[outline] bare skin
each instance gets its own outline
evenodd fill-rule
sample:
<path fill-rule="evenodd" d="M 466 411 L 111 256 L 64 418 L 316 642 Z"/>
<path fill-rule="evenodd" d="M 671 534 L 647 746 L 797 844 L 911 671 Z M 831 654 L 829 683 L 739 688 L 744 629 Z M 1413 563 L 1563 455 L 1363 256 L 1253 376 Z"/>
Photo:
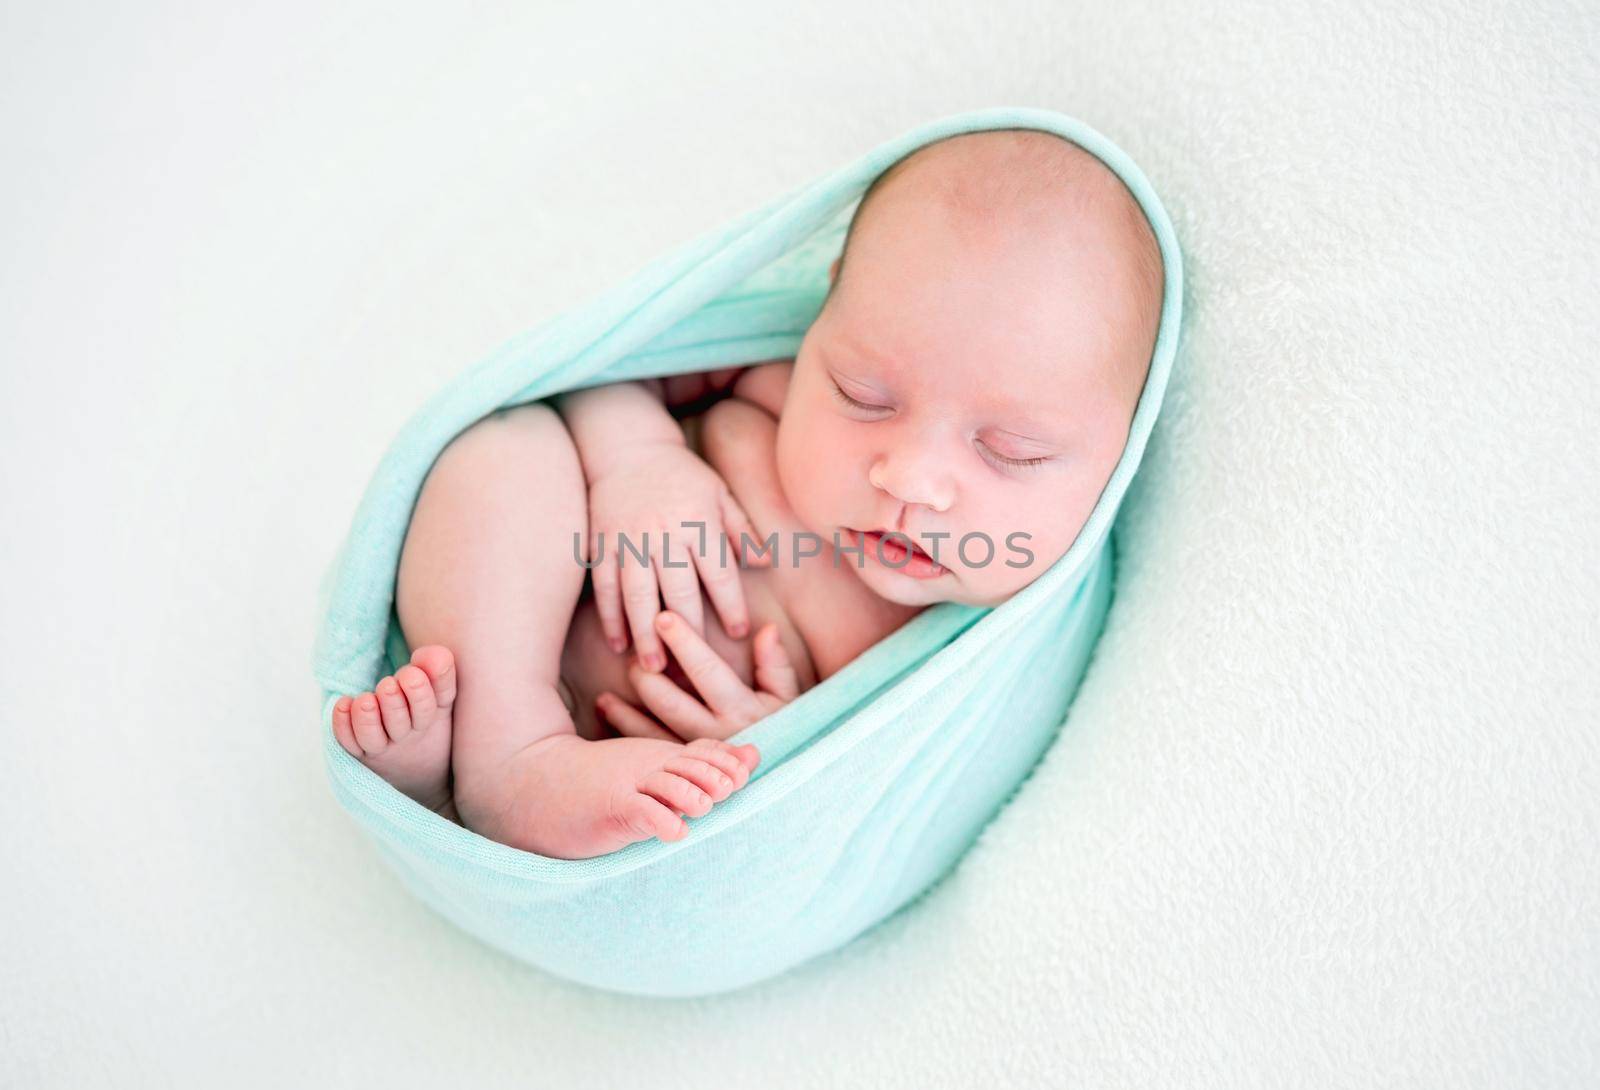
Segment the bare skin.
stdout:
<path fill-rule="evenodd" d="M 689 743 L 658 738 L 581 739 L 559 689 L 562 651 L 585 576 L 570 554 L 572 532 L 586 526 L 584 483 L 571 437 L 553 409 L 531 405 L 490 417 L 462 435 L 442 454 L 423 487 L 401 558 L 396 602 L 404 635 L 418 649 L 409 668 L 335 710 L 335 736 L 354 741 L 366 763 L 421 803 L 440 810 L 451 797 L 462 823 L 492 839 L 552 857 L 579 858 L 611 852 L 643 838 L 680 839 L 688 832 L 682 816 L 700 816 L 746 782 L 758 759 L 754 747 L 735 747 L 713 739 Z"/>
<path fill-rule="evenodd" d="M 421 493 L 401 558 L 396 604 L 413 663 L 334 708 L 334 732 L 343 746 L 403 792 L 492 839 L 552 857 L 588 858 L 645 838 L 682 839 L 687 824 L 746 784 L 760 754 L 725 740 L 832 674 L 934 601 L 997 604 L 1046 570 L 1075 539 L 1121 453 L 1153 341 L 1159 298 L 1140 300 L 1142 238 L 1128 226 L 1127 195 L 1076 156 L 1009 134 L 980 134 L 939 143 L 901 164 L 865 209 L 843 276 L 794 359 L 731 372 L 595 388 L 493 414 L 458 437 L 437 461 Z M 820 556 L 753 569 L 715 563 L 718 534 L 790 541 L 804 531 L 823 538 Z M 1073 202 L 1014 187 L 989 190 L 997 170 L 1030 171 L 1041 163 L 1074 179 Z M 978 532 L 999 543 L 1023 533 L 1031 562 L 1017 567 L 956 552 L 956 542 Z M 652 529 L 651 565 L 616 556 L 615 533 L 637 540 Z M 593 561 L 600 532 L 611 553 L 588 574 L 573 558 L 575 533 Z M 675 422 L 667 409 L 706 396 L 723 397 L 703 413 Z M 712 548 L 698 555 L 679 532 L 685 522 L 703 522 Z M 872 547 L 885 532 L 905 534 L 904 564 Z"/>

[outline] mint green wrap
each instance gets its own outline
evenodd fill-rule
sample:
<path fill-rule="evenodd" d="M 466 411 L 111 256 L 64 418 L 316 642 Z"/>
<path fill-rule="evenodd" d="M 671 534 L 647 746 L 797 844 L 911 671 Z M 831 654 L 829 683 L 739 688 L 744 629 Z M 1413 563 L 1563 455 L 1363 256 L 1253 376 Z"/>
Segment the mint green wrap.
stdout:
<path fill-rule="evenodd" d="M 954 115 L 925 125 L 652 263 L 615 289 L 513 340 L 451 381 L 406 424 L 378 466 L 322 591 L 327 605 L 314 656 L 314 674 L 325 695 L 319 729 L 333 790 L 415 896 L 485 943 L 561 977 L 605 989 L 655 996 L 695 996 L 743 987 L 835 949 L 924 893 L 951 869 L 1043 755 L 1063 724 L 1108 611 L 1113 583 L 1113 521 L 1159 414 L 1178 340 L 1182 293 L 1181 256 L 1170 220 L 1142 171 L 1109 140 L 1077 120 L 1043 110 L 1003 108 Z M 793 356 L 821 306 L 853 205 L 878 173 L 920 146 L 957 133 L 1007 128 L 1041 129 L 1065 136 L 1101 158 L 1139 199 L 1160 245 L 1166 271 L 1161 326 L 1124 453 L 1074 545 L 1033 583 L 993 610 L 944 603 L 926 610 L 835 675 L 733 739 L 758 745 L 763 760 L 747 786 L 697 820 L 681 842 L 643 842 L 603 857 L 578 861 L 549 859 L 490 841 L 413 803 L 348 755 L 331 735 L 331 708 L 339 695 L 368 689 L 407 657 L 392 615 L 396 570 L 413 505 L 434 459 L 457 434 L 491 411 L 578 387 Z"/>

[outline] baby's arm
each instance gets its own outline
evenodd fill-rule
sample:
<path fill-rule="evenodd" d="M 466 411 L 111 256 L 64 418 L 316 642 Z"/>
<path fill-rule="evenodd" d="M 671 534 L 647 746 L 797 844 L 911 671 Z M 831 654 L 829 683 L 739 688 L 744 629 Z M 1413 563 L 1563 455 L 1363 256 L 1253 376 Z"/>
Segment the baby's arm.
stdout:
<path fill-rule="evenodd" d="M 553 399 L 555 406 L 567 424 L 590 482 L 620 459 L 631 459 L 659 442 L 684 446 L 682 431 L 669 410 L 685 406 L 730 389 L 752 368 L 737 367 L 720 370 L 622 382 L 567 392 Z"/>
<path fill-rule="evenodd" d="M 586 559 L 590 562 L 597 614 L 609 645 L 619 654 L 626 649 L 630 630 L 639 660 L 647 670 L 664 670 L 668 659 L 652 623 L 662 604 L 682 614 L 699 631 L 703 631 L 702 585 L 729 636 L 740 639 L 748 630 L 748 613 L 737 568 L 713 562 L 718 550 L 698 546 L 725 533 L 736 541 L 750 530 L 748 519 L 721 477 L 690 448 L 679 425 L 668 412 L 662 382 L 654 379 L 581 389 L 557 396 L 554 403 L 568 425 L 588 485 L 589 533 Z"/>
<path fill-rule="evenodd" d="M 652 447 L 685 445 L 681 429 L 668 411 L 659 378 L 585 388 L 557 395 L 552 401 L 568 427 L 589 485 L 617 466 L 648 455 Z"/>

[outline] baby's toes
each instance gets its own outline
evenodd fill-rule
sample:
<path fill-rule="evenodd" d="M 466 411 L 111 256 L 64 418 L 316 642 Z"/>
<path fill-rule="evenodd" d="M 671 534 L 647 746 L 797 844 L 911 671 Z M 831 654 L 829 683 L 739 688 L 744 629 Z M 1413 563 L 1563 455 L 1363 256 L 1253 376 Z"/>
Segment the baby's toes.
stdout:
<path fill-rule="evenodd" d="M 428 676 L 433 687 L 437 706 L 444 710 L 450 709 L 456 696 L 456 679 L 453 654 L 448 648 L 438 645 L 429 645 L 417 649 L 412 655 L 411 664 L 419 668 Z"/>
<path fill-rule="evenodd" d="M 671 760 L 664 766 L 665 770 L 691 782 L 709 795 L 714 802 L 721 802 L 735 790 L 735 781 L 730 773 L 710 762 L 696 757 L 679 757 Z M 732 763 L 737 764 L 736 759 L 728 757 Z"/>
<path fill-rule="evenodd" d="M 336 740 L 352 757 L 361 758 L 364 754 L 353 733 L 351 718 L 352 698 L 343 695 L 335 704 L 332 715 L 332 726 Z"/>
<path fill-rule="evenodd" d="M 743 787 L 748 780 L 750 774 L 759 762 L 759 752 L 755 746 L 746 744 L 737 747 L 720 740 L 705 738 L 688 743 L 689 757 L 710 762 L 734 779 L 735 789 Z"/>
<path fill-rule="evenodd" d="M 427 674 L 415 665 L 407 665 L 398 670 L 394 677 L 409 707 L 410 718 L 413 730 L 419 732 L 426 730 L 433 722 L 437 709 L 433 686 Z"/>
<path fill-rule="evenodd" d="M 697 817 L 709 812 L 713 805 L 713 800 L 709 794 L 687 780 L 671 772 L 663 770 L 648 774 L 640 783 L 638 791 L 657 799 L 668 807 L 691 817 Z"/>
<path fill-rule="evenodd" d="M 386 677 L 381 680 L 376 688 L 376 695 L 384 728 L 391 741 L 400 742 L 412 732 L 412 720 L 405 696 L 401 691 L 394 677 Z"/>
<path fill-rule="evenodd" d="M 373 693 L 367 692 L 354 697 L 350 711 L 352 732 L 356 741 L 366 756 L 372 756 L 382 751 L 389 742 L 381 721 L 378 703 Z"/>
<path fill-rule="evenodd" d="M 634 792 L 628 795 L 611 819 L 616 831 L 632 841 L 639 841 L 655 837 L 668 842 L 682 839 L 688 832 L 686 823 L 669 807 L 650 795 Z"/>

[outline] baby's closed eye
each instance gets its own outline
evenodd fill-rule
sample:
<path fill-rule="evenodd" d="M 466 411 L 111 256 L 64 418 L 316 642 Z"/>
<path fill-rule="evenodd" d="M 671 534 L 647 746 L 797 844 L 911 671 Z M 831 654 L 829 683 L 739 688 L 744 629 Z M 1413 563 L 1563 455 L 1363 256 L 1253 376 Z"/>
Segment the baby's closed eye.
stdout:
<path fill-rule="evenodd" d="M 1012 456 L 1002 453 L 980 438 L 977 443 L 986 456 L 1008 468 L 1019 469 L 1028 469 L 1037 468 L 1052 460 L 1050 455 L 1040 455 L 1028 457 Z"/>

